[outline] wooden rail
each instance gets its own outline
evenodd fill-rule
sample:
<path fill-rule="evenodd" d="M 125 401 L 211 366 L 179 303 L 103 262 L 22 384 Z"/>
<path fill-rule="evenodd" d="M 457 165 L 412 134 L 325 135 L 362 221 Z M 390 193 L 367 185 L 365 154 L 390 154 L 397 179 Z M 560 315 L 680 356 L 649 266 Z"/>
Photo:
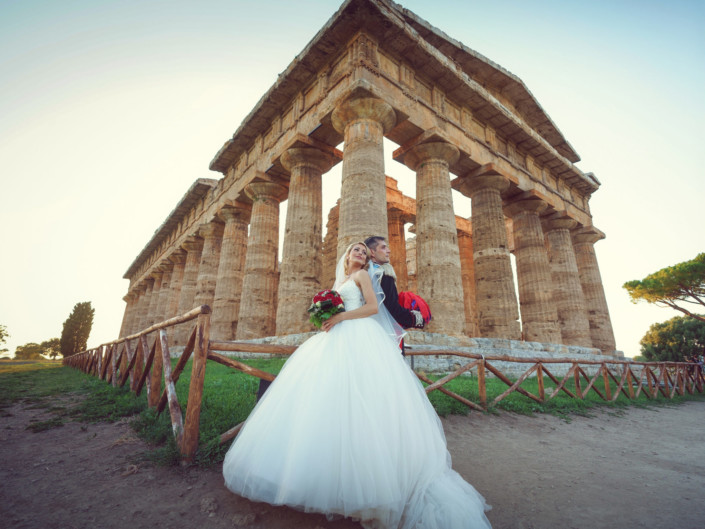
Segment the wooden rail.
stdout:
<path fill-rule="evenodd" d="M 200 415 L 210 330 L 210 306 L 202 305 L 182 315 L 151 326 L 135 334 L 101 345 L 96 348 L 64 358 L 63 364 L 100 378 L 113 385 L 123 387 L 129 378 L 131 391 L 138 395 L 145 387 L 149 407 L 156 407 L 159 413 L 168 405 L 174 435 L 183 462 L 188 463 L 193 461 L 198 445 Z M 173 371 L 167 336 L 167 328 L 197 320 L 196 321 L 187 343 Z M 193 362 L 186 411 L 184 419 L 176 394 L 175 385 L 188 361 L 193 355 Z M 149 336 L 152 333 L 153 344 L 149 346 Z M 160 389 L 163 374 L 165 387 Z"/>
<path fill-rule="evenodd" d="M 211 308 L 205 305 L 131 335 L 64 359 L 64 364 L 121 387 L 130 381 L 130 389 L 138 395 L 145 389 L 149 406 L 161 413 L 168 406 L 174 435 L 184 463 L 192 462 L 198 447 L 199 425 L 207 359 L 266 381 L 273 381 L 277 376 L 215 351 L 291 355 L 298 347 L 240 342 L 209 341 Z M 607 402 L 613 402 L 621 395 L 632 400 L 643 395 L 650 399 L 705 392 L 705 379 L 701 365 L 681 362 L 635 362 L 620 360 L 576 360 L 572 358 L 528 358 L 504 356 L 489 356 L 458 350 L 411 350 L 406 351 L 407 356 L 452 356 L 466 360 L 458 369 L 435 381 L 419 371 L 416 376 L 427 384 L 425 392 L 439 391 L 472 409 L 485 411 L 516 392 L 538 403 L 544 403 L 563 393 L 571 398 L 584 399 L 591 391 Z M 167 334 L 167 328 L 197 320 L 176 366 L 172 369 Z M 444 387 L 451 381 L 472 370 L 477 378 L 479 397 L 476 403 Z M 185 420 L 176 395 L 175 385 L 191 356 L 193 360 Z M 486 382 L 488 372 L 507 386 L 506 390 L 489 401 Z M 527 365 L 525 369 L 514 382 L 496 366 L 497 362 Z M 241 422 L 220 436 L 221 444 L 234 438 L 242 426 Z M 530 392 L 521 386 L 530 376 L 537 379 L 538 395 Z M 570 368 L 560 379 L 551 372 L 553 364 L 569 364 Z M 546 376 L 555 386 L 551 392 L 546 391 Z M 598 368 L 592 376 L 587 374 L 588 366 Z M 595 385 L 598 380 L 602 381 L 602 390 Z M 148 336 L 152 333 L 153 342 L 150 347 Z M 572 391 L 565 386 L 572 381 Z M 165 387 L 160 388 L 163 374 Z"/>

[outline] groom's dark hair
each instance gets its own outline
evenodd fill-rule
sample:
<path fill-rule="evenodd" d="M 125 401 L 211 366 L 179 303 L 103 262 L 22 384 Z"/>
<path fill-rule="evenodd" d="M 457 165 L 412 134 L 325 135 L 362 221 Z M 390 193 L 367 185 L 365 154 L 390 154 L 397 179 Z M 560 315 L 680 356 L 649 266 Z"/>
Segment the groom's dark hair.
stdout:
<path fill-rule="evenodd" d="M 379 243 L 386 240 L 385 237 L 379 236 L 372 236 L 367 238 L 364 242 L 367 247 L 373 250 L 375 250 Z"/>

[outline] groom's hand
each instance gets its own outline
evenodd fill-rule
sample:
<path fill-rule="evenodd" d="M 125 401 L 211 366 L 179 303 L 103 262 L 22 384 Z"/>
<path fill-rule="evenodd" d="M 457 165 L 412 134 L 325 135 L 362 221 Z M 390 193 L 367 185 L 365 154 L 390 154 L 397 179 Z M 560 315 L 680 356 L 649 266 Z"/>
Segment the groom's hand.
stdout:
<path fill-rule="evenodd" d="M 425 325 L 425 323 L 422 315 L 420 311 L 414 310 L 410 310 L 411 314 L 414 316 L 415 320 L 414 328 L 423 329 Z"/>

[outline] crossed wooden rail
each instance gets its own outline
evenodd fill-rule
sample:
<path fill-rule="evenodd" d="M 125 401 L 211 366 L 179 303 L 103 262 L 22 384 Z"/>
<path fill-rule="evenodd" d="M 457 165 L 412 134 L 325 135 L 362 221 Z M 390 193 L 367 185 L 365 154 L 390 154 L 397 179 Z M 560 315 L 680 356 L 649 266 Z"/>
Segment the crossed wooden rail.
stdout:
<path fill-rule="evenodd" d="M 276 376 L 214 351 L 225 351 L 288 355 L 296 350 L 296 346 L 288 346 L 234 342 L 209 341 L 211 307 L 203 305 L 184 314 L 154 325 L 137 333 L 65 358 L 63 363 L 121 388 L 130 380 L 130 390 L 139 395 L 145 388 L 149 405 L 161 413 L 168 404 L 174 436 L 184 464 L 193 461 L 198 445 L 200 415 L 207 359 L 219 363 L 264 380 L 273 381 Z M 407 350 L 408 356 L 454 356 L 469 360 L 453 372 L 436 381 L 417 371 L 416 376 L 427 384 L 425 392 L 439 391 L 475 410 L 484 411 L 498 403 L 512 393 L 517 392 L 539 403 L 544 403 L 562 392 L 572 398 L 583 399 L 591 390 L 606 401 L 615 401 L 621 393 L 631 400 L 643 394 L 651 400 L 659 395 L 670 399 L 677 395 L 704 393 L 705 381 L 701 365 L 676 362 L 642 363 L 616 360 L 604 361 L 576 360 L 572 358 L 523 358 L 500 356 L 485 356 L 458 350 Z M 194 320 L 195 325 L 173 371 L 166 329 Z M 446 383 L 474 369 L 478 380 L 479 403 L 474 402 L 446 388 Z M 188 361 L 193 355 L 193 360 L 185 419 L 176 395 L 175 386 Z M 514 383 L 491 362 L 530 364 Z M 487 371 L 509 387 L 488 404 L 486 381 Z M 552 364 L 571 364 L 561 381 L 547 368 Z M 538 384 L 538 396 L 520 386 L 534 374 Z M 223 443 L 238 435 L 242 422 L 221 435 L 219 442 Z M 544 385 L 544 377 L 548 377 L 557 386 L 547 394 Z M 600 366 L 591 378 L 581 366 Z M 601 378 L 604 384 L 602 392 L 594 383 Z M 574 384 L 573 392 L 565 386 L 571 379 Z M 152 332 L 152 342 L 150 346 L 148 337 Z M 162 374 L 165 387 L 161 388 Z M 610 381 L 616 386 L 613 392 Z"/>

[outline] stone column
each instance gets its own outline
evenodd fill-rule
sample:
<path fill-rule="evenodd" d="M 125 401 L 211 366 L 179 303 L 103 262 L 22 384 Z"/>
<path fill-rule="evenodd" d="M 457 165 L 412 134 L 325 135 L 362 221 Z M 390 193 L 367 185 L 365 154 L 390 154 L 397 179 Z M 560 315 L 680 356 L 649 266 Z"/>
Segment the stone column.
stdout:
<path fill-rule="evenodd" d="M 518 321 L 519 317 L 504 215 L 502 209 L 502 200 L 501 193 L 508 188 L 509 182 L 503 175 L 491 173 L 472 177 L 465 184 L 465 189 L 469 192 L 472 203 L 472 227 L 478 320 L 481 336 L 517 340 L 522 337 Z"/>
<path fill-rule="evenodd" d="M 594 247 L 594 243 L 604 238 L 604 234 L 592 226 L 575 229 L 572 233 L 573 245 L 581 284 L 584 295 L 590 328 L 590 334 L 593 347 L 600 348 L 604 354 L 613 355 L 616 348 L 615 339 L 598 264 Z"/>
<path fill-rule="evenodd" d="M 132 291 L 134 298 L 133 305 L 129 317 L 129 323 L 125 334 L 128 335 L 134 334 L 138 330 L 141 304 L 144 293 L 144 287 L 141 285 L 136 285 Z"/>
<path fill-rule="evenodd" d="M 336 108 L 332 114 L 332 123 L 336 130 L 344 134 L 344 148 L 340 205 L 337 261 L 350 243 L 374 235 L 388 237 L 385 176 L 384 169 L 383 136 L 396 124 L 396 115 L 392 107 L 380 99 L 364 97 L 345 101 Z"/>
<path fill-rule="evenodd" d="M 151 303 L 151 299 L 153 291 L 154 279 L 155 278 L 149 277 L 144 280 L 144 293 L 140 301 L 139 315 L 136 332 L 143 330 L 149 326 L 149 319 L 150 315 L 149 310 Z"/>
<path fill-rule="evenodd" d="M 195 236 L 191 236 L 182 244 L 182 248 L 187 251 L 183 278 L 181 286 L 177 314 L 181 315 L 195 308 L 195 297 L 199 265 L 204 242 L 202 238 Z M 173 338 L 175 345 L 183 346 L 187 342 L 192 325 L 192 323 L 185 323 L 176 326 Z"/>
<path fill-rule="evenodd" d="M 225 224 L 223 236 L 220 261 L 213 304 L 213 310 L 211 318 L 211 339 L 229 341 L 235 339 L 243 280 L 243 276 L 247 246 L 247 234 L 251 208 L 247 205 L 242 204 L 238 206 L 225 206 L 218 213 L 219 217 L 224 220 Z"/>
<path fill-rule="evenodd" d="M 571 240 L 570 230 L 576 226 L 577 222 L 569 218 L 556 215 L 545 219 L 544 224 L 549 252 L 549 260 L 552 274 L 553 290 L 553 298 L 557 309 L 563 344 L 591 347 L 590 328 L 586 310 L 584 296 L 578 272 L 577 264 Z"/>
<path fill-rule="evenodd" d="M 455 146 L 444 142 L 432 142 L 415 146 L 405 154 L 404 163 L 416 173 L 416 264 L 418 294 L 426 300 L 433 314 L 433 318 L 425 331 L 456 335 L 465 333 L 465 312 L 456 224 L 452 201 L 449 171 L 449 166 L 458 159 L 459 151 Z"/>
<path fill-rule="evenodd" d="M 173 266 L 168 297 L 168 302 L 165 308 L 164 318 L 168 319 L 178 315 L 179 301 L 182 283 L 184 274 L 186 259 L 186 251 L 180 248 L 170 254 L 168 258 L 173 264 Z"/>
<path fill-rule="evenodd" d="M 416 236 L 409 238 L 406 242 L 407 268 L 407 282 L 408 290 L 412 292 L 418 292 L 416 277 L 417 279 L 416 254 Z"/>
<path fill-rule="evenodd" d="M 281 164 L 291 173 L 289 189 L 286 222 L 279 282 L 278 303 L 276 315 L 276 335 L 283 335 L 300 333 L 313 330 L 306 311 L 314 294 L 321 290 L 322 258 L 321 254 L 322 236 L 322 195 L 321 182 L 322 174 L 328 171 L 336 161 L 331 155 L 314 148 L 293 148 L 286 151 L 281 158 Z"/>
<path fill-rule="evenodd" d="M 335 281 L 335 275 L 338 235 L 339 209 L 339 199 L 329 213 L 326 228 L 326 235 L 323 241 L 322 258 L 322 274 L 321 287 L 331 289 Z"/>
<path fill-rule="evenodd" d="M 473 258 L 473 244 L 471 232 L 458 231 L 458 243 L 461 267 L 461 274 L 463 290 L 463 296 L 465 312 L 466 333 L 470 336 L 480 336 L 477 314 L 475 276 Z"/>
<path fill-rule="evenodd" d="M 274 335 L 276 327 L 276 301 L 278 281 L 278 246 L 279 224 L 279 204 L 286 196 L 288 190 L 279 184 L 268 182 L 252 182 L 245 188 L 245 192 L 253 201 L 241 301 L 236 334 L 237 341 Z"/>
<path fill-rule="evenodd" d="M 152 272 L 151 277 L 154 279 L 152 293 L 150 297 L 147 322 L 147 326 L 150 326 L 161 321 L 161 317 L 162 309 L 159 305 L 163 273 L 163 271 L 159 269 Z"/>
<path fill-rule="evenodd" d="M 224 229 L 224 224 L 218 220 L 206 223 L 200 227 L 198 233 L 203 238 L 204 242 L 198 269 L 198 275 L 194 300 L 194 306 L 208 305 L 212 308 L 214 297 L 221 252 L 222 241 Z"/>
<path fill-rule="evenodd" d="M 560 344 L 562 340 L 556 307 L 552 294 L 553 287 L 550 268 L 539 214 L 547 208 L 547 203 L 536 197 L 523 197 L 504 207 L 504 212 L 513 219 L 514 252 L 516 261 L 519 297 L 522 321 L 522 329 L 523 339 L 527 341 Z"/>
<path fill-rule="evenodd" d="M 171 279 L 174 265 L 171 261 L 167 259 L 160 264 L 159 267 L 163 274 L 162 278 L 161 287 L 159 292 L 158 313 L 157 322 L 164 321 L 170 317 L 167 313 L 171 289 Z"/>
<path fill-rule="evenodd" d="M 395 271 L 397 277 L 396 284 L 399 292 L 408 290 L 408 281 L 405 232 L 404 230 L 405 220 L 403 212 L 397 209 L 390 209 L 387 211 L 388 219 L 388 224 L 389 244 L 391 251 L 390 261 Z"/>
<path fill-rule="evenodd" d="M 129 292 L 122 298 L 126 303 L 123 319 L 120 330 L 119 337 L 123 337 L 129 334 L 131 316 L 134 311 L 135 296 L 134 292 Z"/>

